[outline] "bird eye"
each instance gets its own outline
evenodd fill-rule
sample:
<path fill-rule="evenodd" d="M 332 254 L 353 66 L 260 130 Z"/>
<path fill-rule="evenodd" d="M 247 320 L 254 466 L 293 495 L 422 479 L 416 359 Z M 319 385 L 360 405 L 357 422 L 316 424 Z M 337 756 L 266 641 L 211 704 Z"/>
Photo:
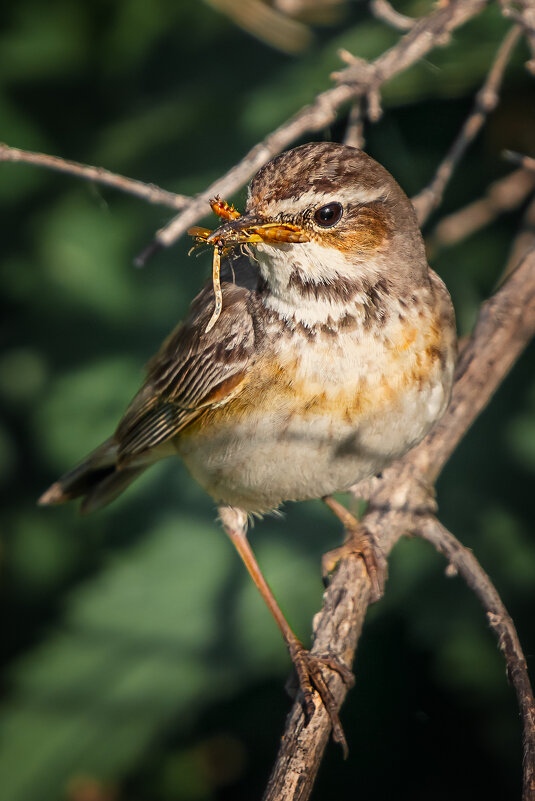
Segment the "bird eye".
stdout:
<path fill-rule="evenodd" d="M 323 227 L 330 227 L 336 224 L 341 219 L 343 211 L 343 207 L 340 203 L 334 202 L 326 205 L 320 208 L 314 213 L 314 221 Z"/>

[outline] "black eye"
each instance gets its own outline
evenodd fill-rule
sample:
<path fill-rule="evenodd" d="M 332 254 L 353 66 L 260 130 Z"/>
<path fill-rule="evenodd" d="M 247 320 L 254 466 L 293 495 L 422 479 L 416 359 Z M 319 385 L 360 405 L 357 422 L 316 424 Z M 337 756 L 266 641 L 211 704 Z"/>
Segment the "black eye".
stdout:
<path fill-rule="evenodd" d="M 326 205 L 317 210 L 314 215 L 314 219 L 321 227 L 330 227 L 336 224 L 341 219 L 343 212 L 342 204 L 335 202 Z"/>

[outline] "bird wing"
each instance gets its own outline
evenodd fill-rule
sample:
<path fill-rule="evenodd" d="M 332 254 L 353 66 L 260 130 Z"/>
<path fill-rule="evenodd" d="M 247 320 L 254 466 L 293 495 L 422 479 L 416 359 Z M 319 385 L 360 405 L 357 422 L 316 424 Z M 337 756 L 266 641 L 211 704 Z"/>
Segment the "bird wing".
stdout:
<path fill-rule="evenodd" d="M 241 282 L 236 259 L 232 266 L 236 283 L 222 281 L 223 308 L 217 324 L 208 332 L 204 331 L 213 312 L 213 292 L 211 283 L 207 284 L 193 302 L 187 320 L 176 328 L 148 364 L 146 381 L 131 403 L 117 429 L 114 438 L 118 445 L 118 463 L 123 465 L 172 437 L 214 405 L 220 405 L 232 396 L 243 381 L 254 353 L 255 335 L 251 310 L 255 295 L 256 277 L 251 281 L 250 268 Z"/>

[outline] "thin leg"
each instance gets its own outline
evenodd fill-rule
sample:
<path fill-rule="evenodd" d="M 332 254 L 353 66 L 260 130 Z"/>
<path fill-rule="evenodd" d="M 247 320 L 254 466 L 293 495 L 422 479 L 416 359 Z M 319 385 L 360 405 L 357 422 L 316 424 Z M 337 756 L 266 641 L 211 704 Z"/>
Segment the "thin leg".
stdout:
<path fill-rule="evenodd" d="M 363 559 L 371 585 L 371 601 L 377 601 L 382 597 L 386 578 L 386 564 L 383 556 L 374 545 L 365 526 L 340 503 L 330 496 L 326 496 L 323 500 L 326 504 L 341 521 L 346 532 L 346 539 L 343 545 L 324 554 L 322 561 L 323 574 L 325 578 L 331 573 L 342 558 L 351 554 L 357 554 Z"/>
<path fill-rule="evenodd" d="M 309 720 L 315 711 L 314 690 L 318 693 L 330 718 L 333 731 L 333 738 L 342 745 L 345 754 L 347 752 L 347 744 L 339 718 L 335 700 L 324 678 L 322 669 L 327 668 L 337 672 L 347 684 L 353 684 L 353 676 L 350 670 L 337 659 L 329 656 L 322 657 L 313 655 L 305 648 L 294 633 L 282 612 L 256 560 L 247 538 L 247 515 L 242 510 L 231 507 L 221 507 L 219 511 L 221 522 L 226 532 L 239 554 L 250 575 L 277 624 L 285 641 L 296 670 L 299 683 L 304 696 L 305 714 Z"/>

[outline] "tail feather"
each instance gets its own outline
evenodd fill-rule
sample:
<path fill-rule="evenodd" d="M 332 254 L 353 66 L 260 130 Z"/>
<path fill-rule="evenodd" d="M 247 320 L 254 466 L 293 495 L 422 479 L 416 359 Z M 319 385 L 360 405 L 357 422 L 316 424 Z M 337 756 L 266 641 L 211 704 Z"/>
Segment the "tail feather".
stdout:
<path fill-rule="evenodd" d="M 139 476 L 148 465 L 121 468 L 117 468 L 117 444 L 110 438 L 94 451 L 81 463 L 52 484 L 39 498 L 38 503 L 42 505 L 60 504 L 74 499 L 78 497 L 83 497 L 81 512 L 86 513 L 97 510 L 108 504 L 121 494 L 133 480 Z"/>

